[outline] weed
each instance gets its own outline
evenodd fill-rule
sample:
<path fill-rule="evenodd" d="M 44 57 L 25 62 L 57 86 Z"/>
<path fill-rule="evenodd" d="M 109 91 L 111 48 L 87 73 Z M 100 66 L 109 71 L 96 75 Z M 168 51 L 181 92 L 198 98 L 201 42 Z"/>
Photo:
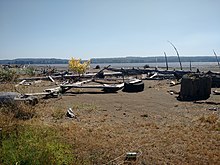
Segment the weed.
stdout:
<path fill-rule="evenodd" d="M 218 116 L 215 114 L 212 114 L 212 115 L 199 117 L 201 118 L 199 120 L 202 122 L 210 123 L 211 124 L 215 124 L 218 119 Z"/>
<path fill-rule="evenodd" d="M 27 105 L 24 103 L 10 103 L 12 104 L 2 105 L 1 109 L 0 107 L 0 112 L 7 116 L 8 115 L 10 115 L 14 117 L 15 118 L 25 120 L 32 118 L 34 116 L 35 112 L 34 108 L 29 105 Z"/>
<path fill-rule="evenodd" d="M 53 113 L 52 112 L 52 117 L 57 120 L 62 119 L 63 118 L 65 114 L 62 109 L 55 109 Z"/>
<path fill-rule="evenodd" d="M 84 104 L 77 104 L 73 106 L 73 110 L 74 109 L 85 111 L 89 113 L 98 109 L 98 107 L 94 104 L 88 104 L 82 103 Z"/>

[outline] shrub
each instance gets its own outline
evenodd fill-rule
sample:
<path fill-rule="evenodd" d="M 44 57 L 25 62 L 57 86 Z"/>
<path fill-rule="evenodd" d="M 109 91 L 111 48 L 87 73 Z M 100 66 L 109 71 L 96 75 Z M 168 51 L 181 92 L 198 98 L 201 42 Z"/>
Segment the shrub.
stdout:
<path fill-rule="evenodd" d="M 88 69 L 90 64 L 90 60 L 86 61 L 88 62 L 81 63 L 81 59 L 77 59 L 71 58 L 69 61 L 69 69 L 74 72 L 80 74 L 82 74 L 86 72 L 86 69 Z"/>
<path fill-rule="evenodd" d="M 18 76 L 14 70 L 10 69 L 7 68 L 7 69 L 0 68 L 0 82 L 4 82 L 15 81 L 18 77 Z"/>
<path fill-rule="evenodd" d="M 28 67 L 25 69 L 25 73 L 30 76 L 34 76 L 35 75 L 35 71 L 34 67 Z"/>

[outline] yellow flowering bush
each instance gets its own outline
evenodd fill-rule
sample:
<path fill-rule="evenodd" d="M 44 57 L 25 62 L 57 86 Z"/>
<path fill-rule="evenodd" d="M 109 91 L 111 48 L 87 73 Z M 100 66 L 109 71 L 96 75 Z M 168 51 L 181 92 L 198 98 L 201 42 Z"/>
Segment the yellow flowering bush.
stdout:
<path fill-rule="evenodd" d="M 69 69 L 74 72 L 80 74 L 81 74 L 85 73 L 88 68 L 89 68 L 90 64 L 90 60 L 87 61 L 83 63 L 81 63 L 81 59 L 76 59 L 72 57 L 69 61 Z"/>

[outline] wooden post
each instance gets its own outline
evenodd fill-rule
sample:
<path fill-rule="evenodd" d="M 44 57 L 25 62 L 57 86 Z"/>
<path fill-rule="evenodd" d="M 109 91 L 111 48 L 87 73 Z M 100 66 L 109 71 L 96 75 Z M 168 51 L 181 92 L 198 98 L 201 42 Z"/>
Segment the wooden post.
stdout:
<path fill-rule="evenodd" d="M 166 70 L 168 70 L 168 62 L 166 54 L 166 52 L 164 52 L 166 65 Z"/>
<path fill-rule="evenodd" d="M 192 71 L 191 62 L 190 60 L 190 71 Z"/>
<path fill-rule="evenodd" d="M 220 65 L 217 55 L 213 49 L 213 52 L 216 58 L 219 68 L 220 68 Z"/>

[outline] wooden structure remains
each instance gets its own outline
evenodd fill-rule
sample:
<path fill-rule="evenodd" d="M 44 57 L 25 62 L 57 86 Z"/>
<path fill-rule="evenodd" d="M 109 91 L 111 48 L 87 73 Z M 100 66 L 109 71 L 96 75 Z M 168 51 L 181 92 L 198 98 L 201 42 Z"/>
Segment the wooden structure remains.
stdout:
<path fill-rule="evenodd" d="M 184 75 L 181 82 L 181 86 L 180 93 L 178 97 L 179 100 L 184 101 L 189 101 L 204 100 L 208 99 L 210 97 L 211 91 L 212 80 L 210 76 L 203 74 L 205 75 L 195 74 L 188 74 Z"/>

